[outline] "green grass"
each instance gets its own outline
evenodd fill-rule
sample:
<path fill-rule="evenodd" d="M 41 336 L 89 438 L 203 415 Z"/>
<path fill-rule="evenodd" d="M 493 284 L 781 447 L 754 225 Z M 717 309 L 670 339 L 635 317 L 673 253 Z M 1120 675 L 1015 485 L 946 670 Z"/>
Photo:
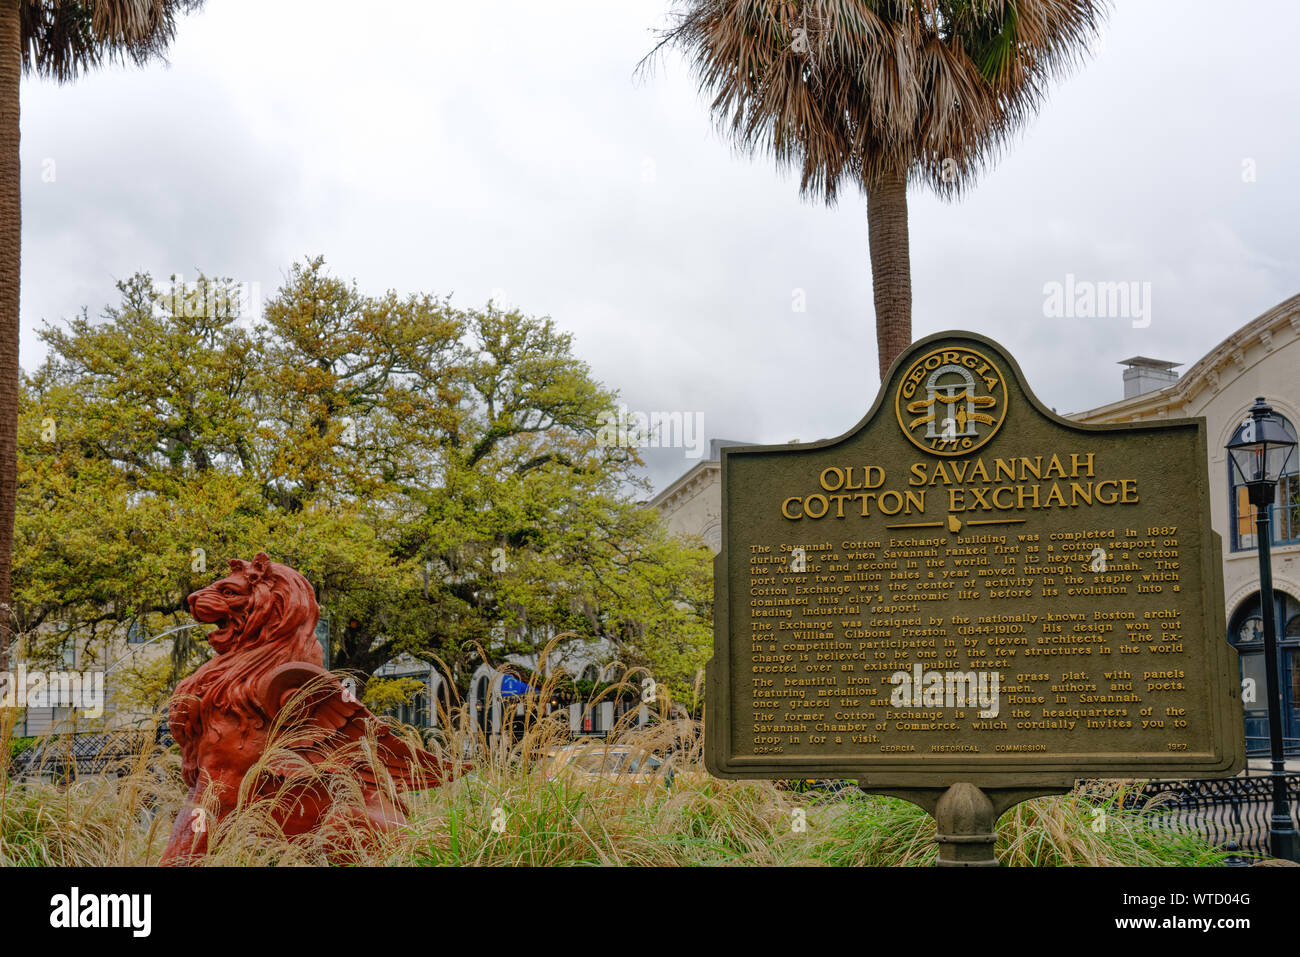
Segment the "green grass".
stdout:
<path fill-rule="evenodd" d="M 719 781 L 704 773 L 698 749 L 698 728 L 675 721 L 650 730 L 620 729 L 615 741 L 669 753 L 673 774 L 645 782 L 574 772 L 548 778 L 538 757 L 563 740 L 560 723 L 538 717 L 519 743 L 489 745 L 481 740 L 473 771 L 441 787 L 407 795 L 408 823 L 400 830 L 379 836 L 349 831 L 349 863 L 398 866 L 928 866 L 935 862 L 934 823 L 922 810 L 902 800 L 848 789 L 837 794 L 798 791 L 767 781 Z M 13 780 L 0 769 L 0 865 L 156 865 L 184 796 L 176 750 L 141 756 L 116 777 L 86 777 L 65 786 Z M 1008 866 L 1201 866 L 1221 864 L 1225 855 L 1198 837 L 1153 825 L 1153 810 L 1125 807 L 1124 795 L 1139 785 L 1099 786 L 1095 783 L 1064 796 L 1032 799 L 1009 810 L 998 823 L 997 855 Z M 329 844 L 320 834 L 288 839 L 269 820 L 274 798 L 241 806 L 211 831 L 211 865 L 325 864 L 331 861 Z M 474 737 L 463 714 L 451 723 L 459 729 L 433 747 L 458 755 Z M 345 801 L 359 800 L 359 788 L 340 771 L 327 771 Z M 11 751 L 14 744 L 0 722 L 0 737 Z"/>

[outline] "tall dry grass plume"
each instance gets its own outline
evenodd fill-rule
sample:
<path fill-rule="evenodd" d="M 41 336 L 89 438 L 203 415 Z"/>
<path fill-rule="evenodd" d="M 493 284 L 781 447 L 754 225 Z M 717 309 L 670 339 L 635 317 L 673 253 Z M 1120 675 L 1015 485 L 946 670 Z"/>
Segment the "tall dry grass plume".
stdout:
<path fill-rule="evenodd" d="M 927 865 L 935 861 L 934 824 L 920 809 L 896 799 L 865 795 L 855 788 L 804 791 L 777 781 L 716 781 L 703 770 L 701 721 L 685 717 L 660 687 L 649 726 L 637 727 L 634 708 L 604 738 L 573 736 L 565 709 L 550 709 L 558 689 L 553 676 L 526 697 L 507 734 L 485 735 L 462 702 L 439 708 L 437 729 L 423 736 L 413 727 L 398 731 L 446 760 L 470 764 L 438 787 L 400 792 L 376 759 L 372 740 L 326 754 L 291 707 L 276 725 L 270 746 L 244 782 L 237 807 L 209 830 L 209 852 L 199 864 L 222 865 L 768 865 Z M 121 733 L 121 757 L 93 774 L 77 772 L 68 736 L 37 740 L 20 779 L 11 760 L 0 761 L 0 865 L 156 865 L 186 795 L 176 750 L 154 744 L 153 728 Z M 1153 824 L 1150 810 L 1133 810 L 1123 787 L 1103 790 L 1080 788 L 1062 798 L 1040 798 L 1014 807 L 1000 821 L 998 854 L 1009 865 L 1199 865 L 1220 863 L 1225 855 L 1196 836 Z M 281 825 L 305 787 L 331 794 L 336 812 L 315 832 L 287 837 Z M 370 825 L 362 795 L 368 775 L 388 798 L 406 806 L 405 823 L 384 833 Z M 640 690 L 643 672 L 633 668 L 585 708 Z M 17 711 L 0 712 L 0 734 L 6 757 L 27 743 L 13 738 Z"/>

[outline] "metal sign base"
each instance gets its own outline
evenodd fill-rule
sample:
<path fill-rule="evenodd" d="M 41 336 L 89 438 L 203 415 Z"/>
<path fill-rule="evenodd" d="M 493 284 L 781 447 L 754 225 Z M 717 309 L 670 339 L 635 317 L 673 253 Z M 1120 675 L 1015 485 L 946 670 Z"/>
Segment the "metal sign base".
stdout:
<path fill-rule="evenodd" d="M 1001 815 L 1016 804 L 1035 797 L 1069 793 L 1070 787 L 981 788 L 967 782 L 956 782 L 945 788 L 921 788 L 899 789 L 872 787 L 860 782 L 863 791 L 900 798 L 921 807 L 935 820 L 937 828 L 938 867 L 999 867 L 995 854 L 996 824 Z"/>

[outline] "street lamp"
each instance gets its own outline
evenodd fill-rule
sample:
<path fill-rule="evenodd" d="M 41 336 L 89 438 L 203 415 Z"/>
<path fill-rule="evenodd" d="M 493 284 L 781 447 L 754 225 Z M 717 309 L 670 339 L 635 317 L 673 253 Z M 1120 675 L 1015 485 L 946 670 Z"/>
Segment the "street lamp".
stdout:
<path fill-rule="evenodd" d="M 1260 587 L 1270 737 L 1273 808 L 1270 824 L 1270 848 L 1274 857 L 1300 862 L 1300 837 L 1291 822 L 1287 793 L 1282 732 L 1282 717 L 1274 599 L 1271 568 L 1271 510 L 1277 486 L 1297 448 L 1297 442 L 1261 396 L 1226 445 L 1237 483 L 1247 487 L 1249 500 L 1256 507 L 1256 528 L 1261 582 Z"/>

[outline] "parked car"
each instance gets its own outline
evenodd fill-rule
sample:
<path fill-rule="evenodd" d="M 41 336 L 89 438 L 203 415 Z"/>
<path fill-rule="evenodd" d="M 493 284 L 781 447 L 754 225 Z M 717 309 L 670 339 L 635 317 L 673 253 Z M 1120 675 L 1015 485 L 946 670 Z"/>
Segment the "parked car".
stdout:
<path fill-rule="evenodd" d="M 543 763 L 544 773 L 548 779 L 554 779 L 565 773 L 597 776 L 612 779 L 619 783 L 644 784 L 658 782 L 671 785 L 676 771 L 647 749 L 627 746 L 608 746 L 588 743 L 557 748 L 548 752 Z"/>

